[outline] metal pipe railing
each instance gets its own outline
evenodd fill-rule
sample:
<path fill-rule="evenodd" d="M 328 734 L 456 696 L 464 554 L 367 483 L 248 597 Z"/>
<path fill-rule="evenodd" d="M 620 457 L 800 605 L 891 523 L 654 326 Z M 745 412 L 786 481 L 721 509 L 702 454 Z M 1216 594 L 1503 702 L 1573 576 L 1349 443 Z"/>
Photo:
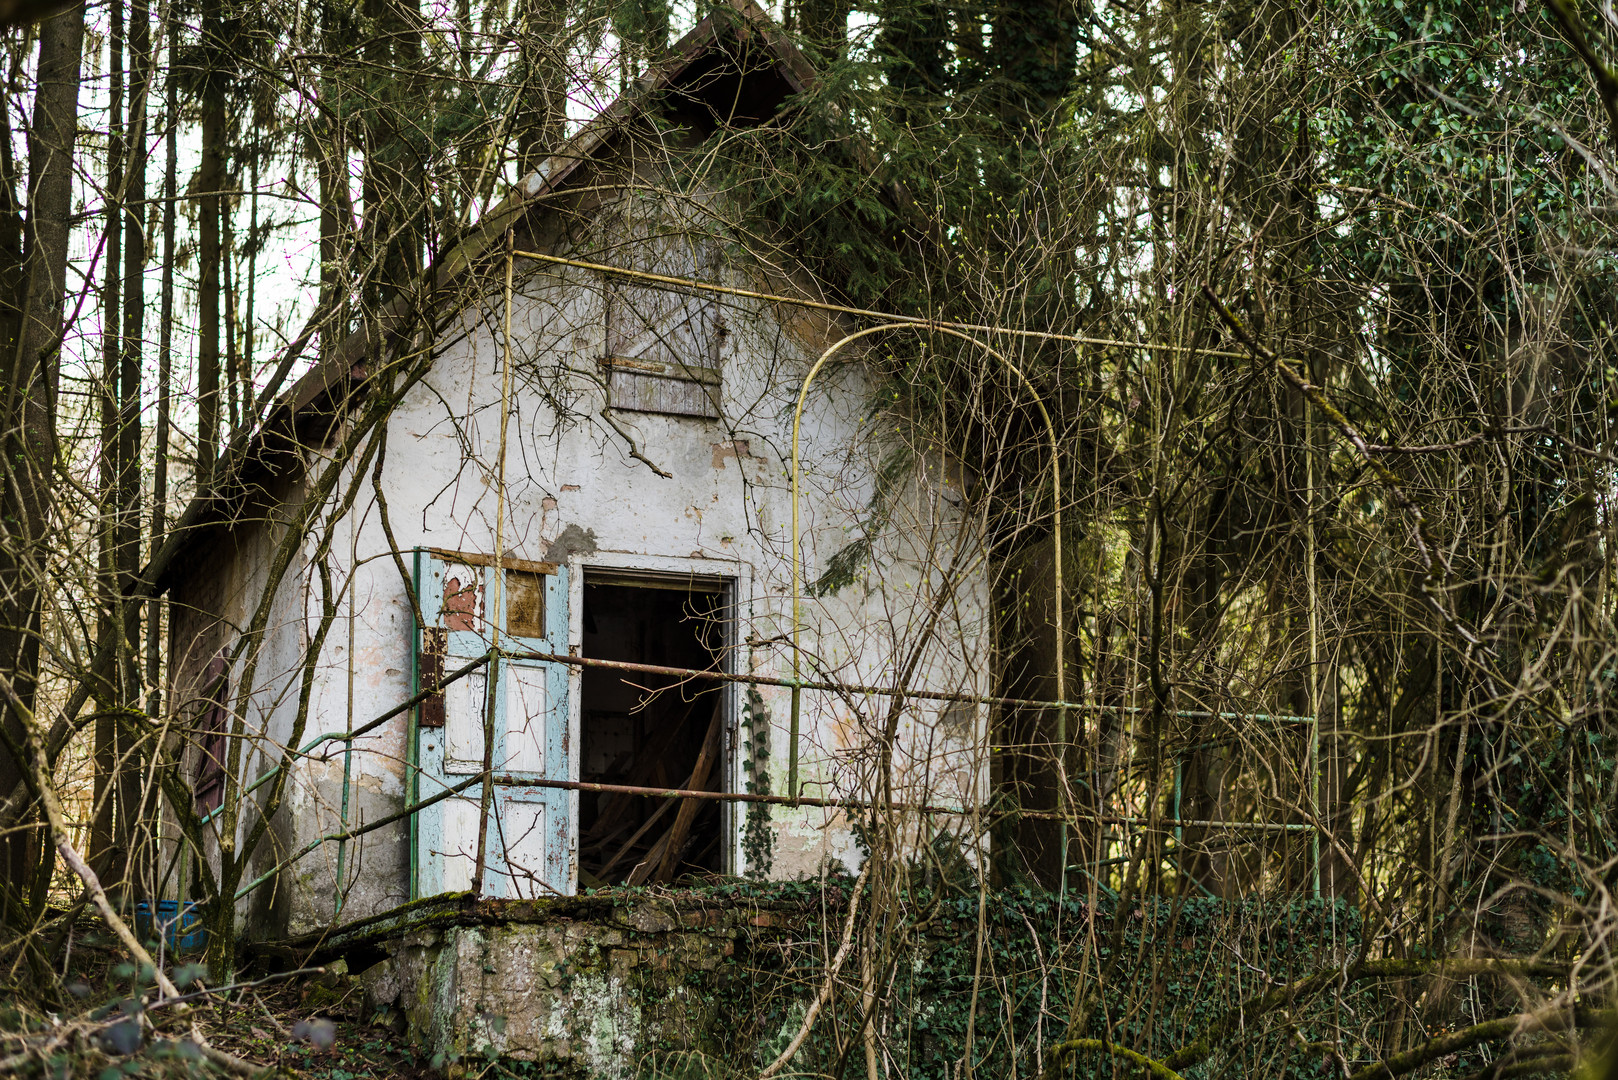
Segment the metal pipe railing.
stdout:
<path fill-rule="evenodd" d="M 685 799 L 860 810 L 881 810 L 961 816 L 972 812 L 970 807 L 945 804 L 909 803 L 877 803 L 869 800 L 780 796 L 695 789 L 663 788 L 504 775 L 492 776 L 493 786 L 543 788 L 673 799 Z M 1010 809 L 999 815 L 1008 818 L 1125 825 L 1136 828 L 1171 827 L 1216 828 L 1234 831 L 1283 832 L 1312 830 L 1315 826 L 1304 823 L 1237 822 L 1211 819 L 1147 818 L 1074 812 L 1064 816 L 1053 812 Z M 347 841 L 403 819 L 482 783 L 484 774 L 480 771 L 419 801 L 358 828 L 317 837 L 236 892 L 237 901 L 270 880 L 276 875 L 325 843 Z"/>
<path fill-rule="evenodd" d="M 383 724 L 408 710 L 489 662 L 491 654 L 485 654 L 446 677 L 434 686 L 419 692 L 353 731 L 322 733 L 293 754 L 294 757 L 306 756 L 315 748 L 328 741 L 352 741 L 371 732 Z M 276 764 L 256 779 L 240 794 L 244 798 L 279 773 L 282 767 Z M 222 811 L 221 807 L 211 811 L 199 820 L 199 826 L 206 825 Z"/>
<path fill-rule="evenodd" d="M 340 741 L 352 743 L 489 663 L 497 654 L 506 659 L 535 661 L 733 684 L 768 685 L 807 690 L 905 697 L 920 700 L 1015 707 L 1084 709 L 1093 712 L 1139 713 L 1146 710 L 1140 707 L 905 690 L 866 685 L 778 678 L 533 651 L 494 648 L 350 732 L 327 732 L 308 742 L 295 756 L 304 756 L 325 742 Z M 924 803 L 880 803 L 857 799 L 800 797 L 614 784 L 500 775 L 492 777 L 492 785 L 583 791 L 655 798 L 688 799 L 863 811 L 876 810 L 961 816 L 973 812 L 968 806 Z M 1272 823 L 1166 817 L 1153 820 L 1134 816 L 1010 809 L 1000 816 L 1074 824 L 1081 821 L 1144 828 L 1204 828 L 1258 832 L 1317 831 L 1317 826 L 1306 823 Z M 237 891 L 238 900 L 326 842 L 345 842 L 408 817 L 482 782 L 482 772 L 356 829 L 342 831 L 316 838 Z M 1171 714 L 1178 718 L 1248 720 L 1281 724 L 1313 724 L 1313 718 L 1291 715 L 1178 709 Z M 244 797 L 273 778 L 282 768 L 277 764 L 243 790 Z M 218 809 L 202 817 L 200 824 L 206 824 L 217 815 Z"/>
<path fill-rule="evenodd" d="M 902 690 L 869 685 L 790 679 L 631 662 L 534 651 L 501 650 L 501 655 L 508 659 L 556 663 L 645 674 L 659 674 L 714 682 L 785 687 L 805 690 L 905 697 L 918 700 L 1031 708 L 1054 708 L 1065 705 L 1068 709 L 1132 715 L 1151 710 L 1142 707 L 961 694 L 918 690 Z M 325 732 L 304 745 L 294 756 L 305 756 L 327 741 L 355 741 L 487 664 L 496 650 L 491 650 L 351 732 Z M 1177 710 L 1169 714 L 1177 718 L 1239 720 L 1284 724 L 1313 724 L 1312 718 L 1294 715 L 1200 710 Z M 282 766 L 276 764 L 242 790 L 245 797 L 278 774 Z M 199 824 L 207 824 L 220 812 L 217 808 L 201 818 Z"/>
<path fill-rule="evenodd" d="M 646 674 L 660 674 L 721 682 L 775 686 L 793 689 L 849 693 L 953 703 L 969 703 L 1015 707 L 1135 714 L 1153 711 L 1148 707 L 962 694 L 788 678 L 729 673 L 710 669 L 694 669 L 544 652 L 501 650 L 507 659 L 529 660 L 627 671 Z M 1176 718 L 1250 720 L 1257 722 L 1310 724 L 1313 718 L 1297 715 L 1198 710 L 1176 710 L 1169 713 Z"/>

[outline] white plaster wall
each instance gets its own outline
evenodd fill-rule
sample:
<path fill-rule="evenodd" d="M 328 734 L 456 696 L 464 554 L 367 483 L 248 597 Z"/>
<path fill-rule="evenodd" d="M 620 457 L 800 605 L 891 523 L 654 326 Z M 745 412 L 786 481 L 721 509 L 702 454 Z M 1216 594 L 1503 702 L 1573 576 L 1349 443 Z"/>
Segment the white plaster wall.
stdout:
<path fill-rule="evenodd" d="M 841 330 L 769 304 L 726 301 L 721 420 L 616 412 L 622 434 L 600 418 L 605 399 L 596 365 L 605 336 L 601 282 L 591 274 L 549 272 L 522 279 L 512 318 L 514 374 L 506 452 L 506 555 L 524 560 L 568 560 L 571 566 L 701 560 L 703 570 L 726 566 L 739 583 L 736 670 L 783 677 L 791 673 L 788 461 L 793 401 L 810 362 Z M 988 667 L 984 578 L 970 527 L 961 525 L 957 494 L 939 479 L 935 454 L 905 487 L 862 575 L 837 595 L 804 601 L 804 676 L 888 686 L 934 603 L 942 565 L 955 567 L 956 579 L 910 686 L 948 692 L 987 693 Z M 498 294 L 465 310 L 424 382 L 412 390 L 388 423 L 382 482 L 392 531 L 405 552 L 418 545 L 481 552 L 494 549 L 501 359 Z M 410 696 L 411 621 L 406 591 L 389 550 L 368 468 L 337 486 L 361 485 L 352 510 L 332 526 L 329 564 L 337 613 L 315 668 L 304 739 L 368 721 Z M 876 466 L 892 448 L 892 423 L 873 422 L 872 389 L 858 361 L 836 366 L 819 381 L 804 416 L 804 579 L 814 581 L 867 514 Z M 274 909 L 281 929 L 295 932 L 331 921 L 341 891 L 344 921 L 384 910 L 408 896 L 406 830 L 402 822 L 345 845 L 342 883 L 337 878 L 338 844 L 325 844 L 277 882 Z M 894 762 L 900 797 L 958 805 L 982 791 L 986 770 L 981 709 L 913 702 L 901 716 Z M 807 690 L 803 696 L 801 776 L 805 795 L 866 797 L 875 789 L 873 739 L 884 730 L 888 698 Z M 323 599 L 312 564 L 278 602 L 254 700 L 272 742 L 289 739 L 297 711 L 299 663 L 318 629 Z M 335 741 L 293 768 L 275 846 L 283 853 L 340 828 L 344 753 Z M 348 823 L 372 820 L 403 805 L 406 718 L 402 715 L 352 748 Z M 813 874 L 830 858 L 852 868 L 860 857 L 840 812 L 776 807 L 775 876 Z M 783 792 L 787 770 L 789 691 L 765 686 L 761 691 L 772 721 L 774 792 Z M 757 288 L 757 277 L 732 269 L 732 281 Z"/>

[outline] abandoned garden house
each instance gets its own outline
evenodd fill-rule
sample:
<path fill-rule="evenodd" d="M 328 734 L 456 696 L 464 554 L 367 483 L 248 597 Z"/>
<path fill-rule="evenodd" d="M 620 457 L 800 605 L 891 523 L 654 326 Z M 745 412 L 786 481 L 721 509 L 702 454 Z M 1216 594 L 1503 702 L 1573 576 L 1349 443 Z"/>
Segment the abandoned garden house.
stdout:
<path fill-rule="evenodd" d="M 858 838 L 838 800 L 873 798 L 887 772 L 892 799 L 971 808 L 985 784 L 986 598 L 976 525 L 962 509 L 961 469 L 884 422 L 860 340 L 838 350 L 804 390 L 814 362 L 859 327 L 820 302 L 838 295 L 775 245 L 730 226 L 727 199 L 689 152 L 716 134 L 766 125 L 814 75 L 757 10 L 742 4 L 704 19 L 646 81 L 576 135 L 454 251 L 440 258 L 428 315 L 371 328 L 330 347 L 235 459 L 235 480 L 170 576 L 173 693 L 198 719 L 190 762 L 205 858 L 167 878 L 171 896 L 243 852 L 232 889 L 247 938 L 281 939 L 385 917 L 403 904 L 467 890 L 511 902 L 577 895 L 595 887 L 738 876 L 796 877 L 860 865 Z M 437 1045 L 458 1045 L 497 997 L 536 986 L 541 944 L 493 950 L 447 931 L 390 961 L 395 985 L 439 963 L 432 1015 L 411 1018 Z M 482 1035 L 511 1053 L 607 1053 L 571 1043 L 566 993 Z M 657 796 L 628 788 L 805 797 L 801 805 Z M 913 690 L 900 714 L 880 688 Z M 930 827 L 970 831 L 967 818 L 943 816 Z"/>

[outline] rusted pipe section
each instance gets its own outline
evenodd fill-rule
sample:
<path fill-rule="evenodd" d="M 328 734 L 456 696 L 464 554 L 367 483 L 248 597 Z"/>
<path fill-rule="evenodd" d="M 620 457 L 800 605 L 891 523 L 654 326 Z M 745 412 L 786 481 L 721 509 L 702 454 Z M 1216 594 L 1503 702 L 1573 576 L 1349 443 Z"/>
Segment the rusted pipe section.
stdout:
<path fill-rule="evenodd" d="M 673 799 L 687 799 L 861 810 L 883 810 L 964 816 L 970 812 L 969 808 L 951 805 L 918 803 L 880 803 L 863 800 L 830 798 L 793 798 L 789 796 L 641 786 L 514 776 L 495 776 L 494 784 Z M 1217 820 L 1158 818 L 1159 825 L 1278 832 L 1312 829 L 1308 824 L 1246 822 Z M 1096 815 L 1079 812 L 1071 817 L 1105 824 L 1144 825 L 1147 819 L 1114 815 Z M 1048 811 L 1008 811 L 1007 816 L 1040 820 L 1066 820 L 1059 814 Z"/>
<path fill-rule="evenodd" d="M 952 703 L 970 703 L 1013 707 L 1054 708 L 1064 707 L 1071 711 L 1130 713 L 1148 711 L 1142 707 L 973 695 L 828 682 L 802 681 L 764 676 L 735 674 L 710 669 L 693 669 L 543 652 L 502 650 L 502 655 L 511 659 L 558 663 L 639 673 L 676 676 L 688 679 L 822 691 L 889 696 Z M 1311 722 L 1311 718 L 1287 714 L 1216 712 L 1205 710 L 1176 710 L 1172 716 L 1190 719 L 1239 719 L 1286 724 Z"/>

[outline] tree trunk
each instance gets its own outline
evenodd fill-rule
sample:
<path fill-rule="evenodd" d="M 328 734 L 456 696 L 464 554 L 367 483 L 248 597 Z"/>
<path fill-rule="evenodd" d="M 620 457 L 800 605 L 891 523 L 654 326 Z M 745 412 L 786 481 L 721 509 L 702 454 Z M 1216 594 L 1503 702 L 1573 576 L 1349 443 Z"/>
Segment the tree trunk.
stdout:
<path fill-rule="evenodd" d="M 56 457 L 55 404 L 73 194 L 73 167 L 85 10 L 81 3 L 40 24 L 38 79 L 29 143 L 29 200 L 26 223 L 22 323 L 15 349 L 5 358 L 6 376 L 0 383 L 0 437 L 4 447 L 0 515 L 8 532 L 0 546 L 0 673 L 10 679 L 24 708 L 32 708 L 38 680 L 39 601 L 45 585 L 43 561 L 48 549 L 51 473 Z M 6 884 L 0 915 L 10 922 L 21 914 L 15 904 L 29 883 L 48 879 L 50 853 L 36 816 L 33 829 L 0 835 L 0 870 Z M 0 749 L 0 789 L 10 790 L 23 775 L 27 764 L 15 755 L 23 743 L 23 721 L 15 705 L 8 705 L 3 718 L 4 744 Z"/>
<path fill-rule="evenodd" d="M 1022 543 L 994 565 L 996 695 L 1048 702 L 1056 698 L 1053 545 L 1048 537 Z M 992 727 L 991 781 L 998 797 L 1009 800 L 1011 807 L 1049 814 L 1065 807 L 1065 798 L 1060 789 L 1057 755 L 1064 750 L 1056 741 L 1057 718 L 1054 710 L 1027 706 L 999 708 Z M 1013 813 L 1000 825 L 995 841 L 996 875 L 1004 886 L 1027 882 L 1051 889 L 1060 887 L 1064 861 L 1058 824 L 1046 819 L 1017 818 Z M 1069 699 L 1082 697 L 1075 681 L 1080 669 L 1069 659 Z M 1073 763 L 1071 735 L 1079 716 L 1069 715 L 1070 740 L 1066 748 L 1069 777 Z"/>
<path fill-rule="evenodd" d="M 348 305 L 338 305 L 338 298 L 349 288 L 342 261 L 350 254 L 345 241 L 354 223 L 347 167 L 348 139 L 345 117 L 339 112 L 341 95 L 336 79 L 327 74 L 322 79 L 322 92 L 329 100 L 329 110 L 310 139 L 318 177 L 320 208 L 320 306 L 331 313 L 320 333 L 323 354 L 342 341 L 349 323 Z M 325 50 L 334 55 L 339 52 L 342 39 L 353 31 L 334 6 L 328 3 L 322 7 L 322 38 Z"/>
<path fill-rule="evenodd" d="M 0 109 L 0 355 L 9 358 L 15 349 L 20 328 L 22 295 L 24 290 L 23 268 L 24 258 L 23 233 L 24 220 L 20 190 L 26 179 L 18 174 L 19 164 L 13 152 L 13 133 L 9 109 Z M 14 84 L 20 78 L 19 71 L 26 62 L 21 53 L 13 55 L 11 72 L 7 72 L 8 85 Z"/>
<path fill-rule="evenodd" d="M 224 83 L 226 50 L 221 0 L 205 0 L 202 11 L 202 32 L 205 69 L 202 96 L 202 149 L 199 184 L 198 393 L 197 483 L 200 488 L 209 482 L 218 454 L 220 399 L 220 287 L 222 191 L 225 182 L 226 126 Z"/>
<path fill-rule="evenodd" d="M 1066 93 L 1076 65 L 1077 27 L 1073 5 L 1057 0 L 1001 0 L 993 15 L 990 57 L 1008 90 L 1001 104 L 1009 129 L 1019 129 L 1031 118 L 1044 115 Z"/>
<path fill-rule="evenodd" d="M 149 255 L 146 242 L 147 103 L 153 65 L 150 49 L 149 0 L 134 0 L 129 8 L 128 47 L 131 77 L 126 129 L 129 154 L 124 217 L 124 283 L 122 349 L 119 377 L 119 424 L 116 549 L 117 596 L 124 611 L 121 675 L 123 704 L 128 711 L 141 709 L 141 678 L 139 662 L 141 635 L 140 605 L 123 603 L 135 590 L 142 554 L 140 529 L 141 477 L 141 394 L 145 298 L 144 274 Z M 115 837 L 129 859 L 134 859 L 142 810 L 143 747 L 139 741 L 141 731 L 125 721 L 117 741 L 120 763 L 117 783 L 118 819 Z"/>
<path fill-rule="evenodd" d="M 516 136 L 520 175 L 526 176 L 537 169 L 549 155 L 558 149 L 565 126 L 567 64 L 565 31 L 569 7 L 565 0 L 525 0 L 523 31 L 521 41 L 522 57 L 521 110 L 518 115 Z M 666 46 L 667 20 L 665 11 L 664 32 Z"/>
<path fill-rule="evenodd" d="M 670 30 L 670 12 L 667 0 L 629 0 L 614 8 L 614 29 L 618 38 L 626 91 L 630 81 L 658 59 L 667 49 Z M 556 0 L 537 0 L 536 7 L 540 2 L 553 9 L 549 14 L 552 21 L 556 21 L 557 12 L 565 21 L 567 5 Z M 551 62 L 556 63 L 564 58 L 559 57 Z"/>
<path fill-rule="evenodd" d="M 223 318 L 224 324 L 224 370 L 227 442 L 244 424 L 244 389 L 240 364 L 238 312 L 238 286 L 240 272 L 237 243 L 231 217 L 228 213 L 223 216 L 221 224 L 220 282 L 224 298 Z"/>
<path fill-rule="evenodd" d="M 840 57 L 847 44 L 847 23 L 852 10 L 851 0 L 798 0 L 793 11 L 792 27 L 801 35 L 804 42 L 822 63 L 829 62 Z"/>
<path fill-rule="evenodd" d="M 116 3 L 109 8 L 109 85 L 104 283 L 102 291 L 102 370 L 99 388 L 101 436 L 100 440 L 99 509 L 100 568 L 99 575 L 100 612 L 98 637 L 117 656 L 124 652 L 113 638 L 122 632 L 116 576 L 117 492 L 120 470 L 118 416 L 121 330 L 123 216 L 122 211 L 123 166 L 124 6 Z M 116 859 L 109 858 L 115 846 L 115 800 L 113 795 L 117 758 L 117 710 L 121 704 L 114 682 L 96 687 L 98 714 L 94 729 L 94 807 L 88 857 L 97 864 L 103 877 L 116 882 L 122 876 Z"/>
<path fill-rule="evenodd" d="M 889 85 L 901 95 L 942 96 L 948 88 L 948 53 L 946 48 L 951 28 L 947 7 L 938 0 L 887 0 L 883 13 L 879 49 L 883 56 Z M 902 124 L 914 122 L 901 104 L 898 120 Z"/>
<path fill-rule="evenodd" d="M 170 70 L 165 82 L 165 165 L 163 183 L 163 242 L 157 384 L 157 408 L 154 426 L 154 466 L 150 550 L 155 553 L 161 548 L 166 529 L 169 441 L 170 436 L 176 228 L 178 96 L 174 74 L 176 48 L 171 13 L 169 25 L 164 28 L 169 47 Z M 161 712 L 161 605 L 155 598 L 148 605 L 146 651 L 147 682 L 149 687 L 147 715 L 155 719 Z"/>
<path fill-rule="evenodd" d="M 419 129 L 423 117 L 418 102 L 420 57 L 420 14 L 412 0 L 366 0 L 365 11 L 369 24 L 364 59 L 383 75 L 380 90 L 369 107 L 363 186 L 365 213 L 363 258 L 369 271 L 362 299 L 369 319 L 396 293 L 407 286 L 421 270 L 422 221 L 426 200 L 423 188 L 423 166 L 417 141 L 427 135 Z"/>

